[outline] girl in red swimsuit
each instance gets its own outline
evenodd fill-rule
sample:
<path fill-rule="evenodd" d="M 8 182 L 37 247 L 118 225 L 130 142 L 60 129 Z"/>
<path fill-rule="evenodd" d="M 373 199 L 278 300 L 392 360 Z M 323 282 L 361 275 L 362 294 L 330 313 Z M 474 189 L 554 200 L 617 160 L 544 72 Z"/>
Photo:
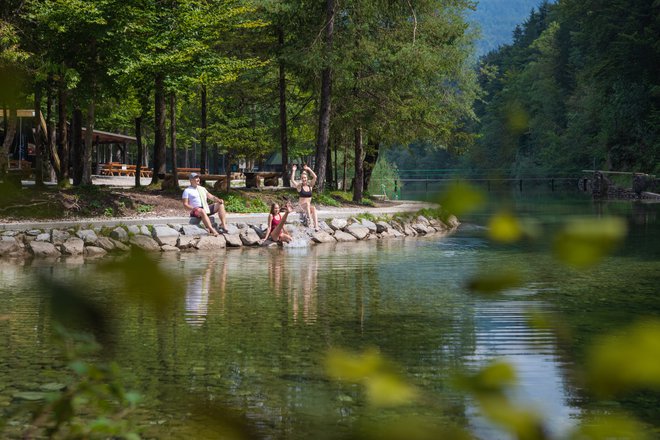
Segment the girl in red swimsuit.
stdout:
<path fill-rule="evenodd" d="M 278 203 L 272 203 L 270 213 L 268 219 L 268 228 L 266 234 L 266 239 L 271 239 L 272 241 L 286 243 L 290 242 L 293 238 L 289 235 L 284 227 L 288 215 L 292 208 L 289 202 L 280 212 L 280 207 Z"/>

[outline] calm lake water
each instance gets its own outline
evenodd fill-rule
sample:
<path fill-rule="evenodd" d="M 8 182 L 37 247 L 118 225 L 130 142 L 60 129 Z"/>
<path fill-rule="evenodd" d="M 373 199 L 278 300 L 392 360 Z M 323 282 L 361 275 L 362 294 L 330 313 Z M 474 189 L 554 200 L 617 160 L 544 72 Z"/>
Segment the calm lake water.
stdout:
<path fill-rule="evenodd" d="M 169 274 L 185 280 L 172 308 L 157 316 L 147 302 L 125 301 L 116 275 L 100 272 L 97 263 L 73 259 L 57 264 L 38 260 L 24 265 L 0 261 L 0 410 L 9 420 L 6 436 L 19 432 L 25 416 L 8 417 L 22 402 L 13 397 L 21 391 L 39 391 L 45 383 L 66 382 L 68 373 L 58 347 L 52 343 L 52 320 L 48 302 L 41 293 L 37 280 L 76 286 L 111 316 L 113 357 L 123 369 L 125 385 L 144 396 L 137 416 L 146 436 L 162 438 L 219 438 L 219 427 L 210 422 L 231 413 L 248 422 L 257 438 L 336 438 L 363 423 L 374 423 L 391 418 L 392 412 L 369 409 L 360 386 L 335 383 L 325 376 L 323 359 L 330 348 L 339 347 L 358 352 L 374 346 L 399 369 L 408 382 L 422 389 L 424 403 L 401 412 L 430 418 L 437 423 L 468 427 L 479 439 L 508 438 L 481 418 L 473 400 L 453 390 L 449 378 L 454 371 L 466 371 L 503 357 L 515 366 L 520 380 L 514 397 L 541 412 L 555 433 L 566 433 L 584 414 L 604 409 L 584 394 L 573 376 L 584 350 L 595 336 L 635 321 L 639 316 L 660 316 L 657 288 L 660 281 L 660 205 L 625 202 L 596 203 L 577 193 L 511 193 L 495 199 L 485 212 L 468 217 L 460 231 L 452 236 L 372 241 L 355 244 L 321 245 L 307 248 L 231 250 L 221 254 L 189 253 L 158 256 L 158 265 Z M 618 215 L 626 218 L 631 231 L 624 245 L 595 269 L 582 273 L 563 267 L 548 253 L 550 238 L 568 216 L 575 215 Z M 502 246 L 487 241 L 483 229 L 488 213 L 503 206 L 538 221 L 545 234 L 538 241 Z M 525 275 L 525 286 L 491 297 L 475 296 L 465 288 L 466 281 L 479 270 L 498 270 L 503 267 L 515 267 Z M 657 428 L 660 415 L 658 394 L 644 395 L 608 403 L 606 408 L 623 407 Z M 526 319 L 530 310 L 561 321 L 572 337 L 560 340 L 552 332 L 529 327 Z"/>

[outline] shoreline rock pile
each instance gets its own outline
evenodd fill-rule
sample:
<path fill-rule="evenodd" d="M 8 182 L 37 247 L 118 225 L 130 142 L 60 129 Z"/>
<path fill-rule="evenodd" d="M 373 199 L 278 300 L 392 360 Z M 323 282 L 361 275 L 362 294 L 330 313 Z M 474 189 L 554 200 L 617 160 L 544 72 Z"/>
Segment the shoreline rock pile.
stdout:
<path fill-rule="evenodd" d="M 8 230 L 0 233 L 0 258 L 57 258 L 61 256 L 82 256 L 88 258 L 102 257 L 110 253 L 126 252 L 135 247 L 151 252 L 174 252 L 204 250 L 217 250 L 244 247 L 275 247 L 279 244 L 265 239 L 267 224 L 249 225 L 245 223 L 228 224 L 227 231 L 215 237 L 196 224 L 164 224 L 119 226 L 112 228 L 76 228 L 44 230 L 36 229 L 22 231 Z M 296 222 L 287 223 L 287 228 L 297 232 L 296 236 L 302 236 L 309 244 L 343 242 L 425 235 L 452 232 L 460 223 L 452 215 L 446 222 L 417 215 L 404 220 L 400 219 L 383 220 L 375 222 L 365 219 L 351 218 L 347 220 L 339 218 L 319 222 L 319 230 L 315 231 Z"/>

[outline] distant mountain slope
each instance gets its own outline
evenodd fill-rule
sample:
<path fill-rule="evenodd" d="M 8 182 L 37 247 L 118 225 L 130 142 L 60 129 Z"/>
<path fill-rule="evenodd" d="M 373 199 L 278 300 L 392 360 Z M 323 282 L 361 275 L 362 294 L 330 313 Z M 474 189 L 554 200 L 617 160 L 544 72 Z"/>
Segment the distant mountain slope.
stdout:
<path fill-rule="evenodd" d="M 477 42 L 477 55 L 480 56 L 498 47 L 503 44 L 509 44 L 512 40 L 512 35 L 516 25 L 522 24 L 529 16 L 532 9 L 536 9 L 543 0 L 478 0 L 477 8 L 475 12 L 471 13 L 469 17 L 477 24 L 481 31 L 481 37 Z"/>

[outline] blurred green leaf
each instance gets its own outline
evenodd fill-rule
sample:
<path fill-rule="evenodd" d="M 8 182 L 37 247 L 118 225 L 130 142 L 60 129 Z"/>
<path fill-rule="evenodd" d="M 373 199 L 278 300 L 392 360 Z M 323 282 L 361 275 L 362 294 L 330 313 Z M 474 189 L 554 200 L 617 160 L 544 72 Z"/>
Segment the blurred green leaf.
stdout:
<path fill-rule="evenodd" d="M 328 352 L 326 359 L 326 370 L 328 375 L 334 379 L 352 382 L 358 382 L 376 373 L 383 366 L 383 360 L 379 352 L 374 349 L 370 349 L 360 354 L 354 354 L 338 349 L 333 349 Z"/>
<path fill-rule="evenodd" d="M 499 360 L 492 362 L 473 374 L 458 373 L 456 377 L 456 383 L 459 388 L 472 393 L 478 396 L 492 394 L 500 394 L 508 387 L 515 385 L 516 381 L 516 374 L 514 368 L 508 363 Z"/>
<path fill-rule="evenodd" d="M 553 250 L 556 257 L 566 264 L 578 268 L 585 268 L 597 263 L 614 249 L 625 237 L 627 230 L 627 225 L 623 219 L 612 217 L 596 219 L 572 219 L 555 238 Z"/>
<path fill-rule="evenodd" d="M 446 421 L 442 426 L 438 426 L 436 421 L 417 415 L 399 415 L 390 417 L 386 420 L 371 421 L 361 427 L 356 437 L 363 439 L 388 440 L 398 440 L 402 439 L 411 440 L 436 440 L 440 439 L 457 440 L 468 440 L 474 438 L 470 434 Z"/>
<path fill-rule="evenodd" d="M 505 243 L 511 243 L 520 239 L 523 234 L 523 230 L 521 224 L 516 217 L 506 212 L 502 212 L 494 215 L 490 220 L 488 225 L 489 229 L 489 236 L 492 240 Z"/>
<path fill-rule="evenodd" d="M 474 292 L 488 294 L 496 293 L 505 290 L 514 288 L 519 286 L 523 283 L 522 276 L 518 272 L 512 269 L 502 269 L 504 270 L 480 273 L 468 280 L 466 288 Z"/>
<path fill-rule="evenodd" d="M 587 359 L 587 375 L 592 390 L 599 395 L 608 396 L 623 392 L 646 388 L 660 390 L 660 320 L 655 319 L 640 322 L 614 334 L 604 337 L 593 346 Z"/>
<path fill-rule="evenodd" d="M 496 423 L 514 435 L 514 437 L 520 440 L 542 440 L 547 438 L 540 415 L 532 411 L 525 407 L 519 407 L 514 405 L 506 398 L 502 396 L 485 395 L 478 395 L 478 400 L 482 410 L 489 420 Z"/>
<path fill-rule="evenodd" d="M 416 391 L 413 387 L 406 383 L 400 378 L 392 374 L 379 373 L 372 376 L 365 380 L 365 384 L 367 391 L 367 395 L 370 403 L 376 406 L 382 407 L 387 406 L 396 406 L 409 404 L 413 402 L 417 395 Z"/>
<path fill-rule="evenodd" d="M 638 421 L 625 415 L 614 414 L 595 418 L 589 419 L 581 423 L 577 429 L 569 438 L 573 440 L 604 440 L 617 439 L 646 440 L 652 438 L 645 426 Z"/>
<path fill-rule="evenodd" d="M 156 310 L 161 312 L 168 309 L 185 291 L 183 281 L 162 269 L 152 257 L 142 250 L 134 247 L 131 252 L 126 258 L 116 261 L 109 262 L 99 266 L 99 270 L 106 272 L 117 272 L 122 276 L 124 287 L 123 292 L 131 299 L 147 300 Z"/>
<path fill-rule="evenodd" d="M 482 191 L 475 187 L 465 182 L 457 182 L 449 185 L 446 191 L 438 198 L 438 202 L 441 206 L 444 212 L 450 213 L 460 218 L 461 215 L 471 212 L 480 208 L 485 204 L 485 197 Z"/>

